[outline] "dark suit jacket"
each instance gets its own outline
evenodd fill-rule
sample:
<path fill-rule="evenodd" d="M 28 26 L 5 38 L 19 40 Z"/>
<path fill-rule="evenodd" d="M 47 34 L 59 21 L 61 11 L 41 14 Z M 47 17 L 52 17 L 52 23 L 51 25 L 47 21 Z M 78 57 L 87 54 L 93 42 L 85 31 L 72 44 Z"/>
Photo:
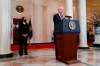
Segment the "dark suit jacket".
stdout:
<path fill-rule="evenodd" d="M 61 21 L 61 19 L 59 15 L 60 14 L 55 14 L 53 17 L 54 25 Z"/>
<path fill-rule="evenodd" d="M 60 18 L 59 14 L 55 14 L 53 17 L 54 27 L 54 32 L 55 30 L 55 25 L 60 22 L 62 22 L 63 19 Z"/>
<path fill-rule="evenodd" d="M 29 34 L 29 27 L 28 23 L 24 24 L 22 23 L 24 22 L 20 22 L 19 25 L 19 37 L 21 37 L 23 33 L 24 34 Z"/>

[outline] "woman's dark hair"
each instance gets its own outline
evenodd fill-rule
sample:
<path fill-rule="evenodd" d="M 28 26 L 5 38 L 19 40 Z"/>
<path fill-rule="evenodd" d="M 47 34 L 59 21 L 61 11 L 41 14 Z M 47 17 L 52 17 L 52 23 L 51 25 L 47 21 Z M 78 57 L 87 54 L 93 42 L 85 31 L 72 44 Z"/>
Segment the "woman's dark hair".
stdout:
<path fill-rule="evenodd" d="M 27 21 L 23 18 L 27 18 L 26 17 L 22 17 L 21 20 L 26 22 Z"/>
<path fill-rule="evenodd" d="M 24 20 L 25 17 L 20 18 L 23 20 Z"/>

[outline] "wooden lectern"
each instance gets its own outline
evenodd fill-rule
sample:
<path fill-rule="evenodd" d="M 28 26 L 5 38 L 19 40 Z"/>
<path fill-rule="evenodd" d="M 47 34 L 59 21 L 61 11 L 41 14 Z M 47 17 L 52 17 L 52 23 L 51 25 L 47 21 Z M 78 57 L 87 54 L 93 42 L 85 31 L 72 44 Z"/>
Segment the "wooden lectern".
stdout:
<path fill-rule="evenodd" d="M 57 60 L 61 61 L 65 63 L 70 64 L 79 62 L 81 62 L 77 60 L 77 51 L 78 45 L 79 41 L 78 43 L 79 39 L 78 41 L 80 31 L 79 22 L 78 20 L 69 20 L 65 19 L 61 22 L 60 21 L 57 25 L 56 24 L 54 28 L 54 32 L 57 36 L 56 35 L 57 43 L 57 48 L 56 46 L 57 50 L 56 50 L 58 54 L 56 55 L 58 55 Z"/>

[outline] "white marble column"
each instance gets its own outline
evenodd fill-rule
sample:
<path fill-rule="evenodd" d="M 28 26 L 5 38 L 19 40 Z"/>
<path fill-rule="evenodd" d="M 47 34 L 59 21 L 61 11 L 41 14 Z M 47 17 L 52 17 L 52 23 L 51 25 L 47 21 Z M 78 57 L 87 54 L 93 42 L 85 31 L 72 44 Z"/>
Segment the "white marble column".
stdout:
<path fill-rule="evenodd" d="M 10 36 L 11 22 L 11 0 L 0 0 L 0 16 L 1 14 L 0 19 L 0 58 L 9 57 L 13 56 L 12 55 L 11 47 L 9 46 L 11 46 L 10 41 Z"/>
<path fill-rule="evenodd" d="M 66 11 L 65 12 L 66 16 L 72 16 L 72 20 L 73 18 L 73 0 L 65 0 L 66 4 Z"/>
<path fill-rule="evenodd" d="M 79 0 L 79 19 L 81 32 L 80 33 L 80 41 L 79 48 L 87 49 L 88 48 L 87 41 L 87 31 L 86 18 L 86 0 Z"/>
<path fill-rule="evenodd" d="M 42 0 L 33 0 L 33 42 L 36 43 L 43 43 L 43 30 L 42 17 Z"/>

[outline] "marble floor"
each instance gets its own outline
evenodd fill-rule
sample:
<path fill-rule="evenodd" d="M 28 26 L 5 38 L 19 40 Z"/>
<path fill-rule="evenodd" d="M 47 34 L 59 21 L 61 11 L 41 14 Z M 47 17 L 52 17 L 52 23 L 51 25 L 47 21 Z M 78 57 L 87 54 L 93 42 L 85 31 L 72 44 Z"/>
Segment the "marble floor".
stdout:
<path fill-rule="evenodd" d="M 18 54 L 18 52 L 14 52 L 14 54 L 13 58 L 8 58 L 0 59 L 0 66 L 100 66 L 100 48 L 91 48 L 87 50 L 78 49 L 77 52 L 78 50 L 77 59 L 81 61 L 83 63 L 77 63 L 69 65 L 66 64 L 59 61 L 55 60 L 55 51 L 56 50 L 52 49 L 48 48 L 50 49 L 46 48 L 45 49 L 41 49 L 28 51 L 28 56 L 24 56 L 20 57 Z"/>

